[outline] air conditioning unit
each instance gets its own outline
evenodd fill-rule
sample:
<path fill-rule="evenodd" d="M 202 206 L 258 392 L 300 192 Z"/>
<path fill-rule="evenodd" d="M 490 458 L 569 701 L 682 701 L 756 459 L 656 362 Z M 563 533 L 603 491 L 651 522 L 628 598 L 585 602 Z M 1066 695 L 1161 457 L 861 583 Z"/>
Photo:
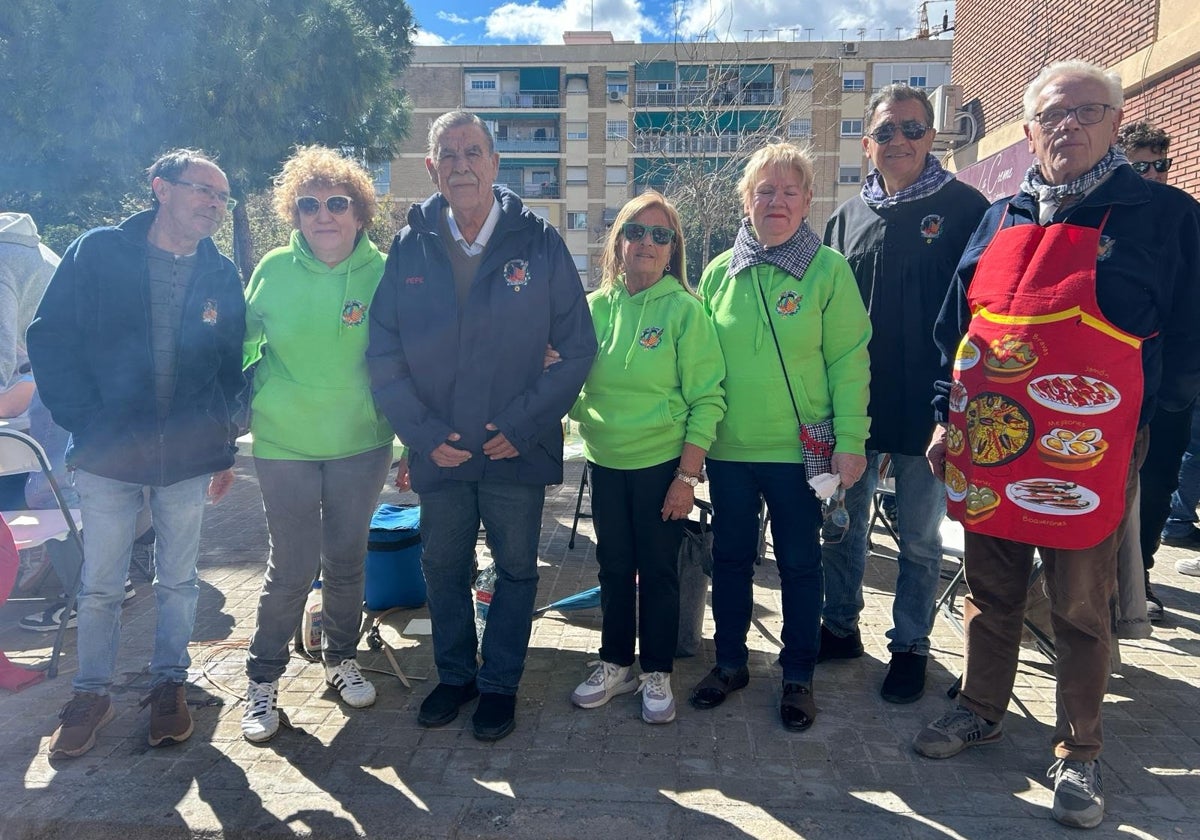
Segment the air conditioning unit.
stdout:
<path fill-rule="evenodd" d="M 622 101 L 622 95 L 620 91 L 616 90 L 612 90 L 608 92 L 608 97 L 611 102 L 618 102 Z"/>
<path fill-rule="evenodd" d="M 963 99 L 963 90 L 961 85 L 951 84 L 939 86 L 933 91 L 930 97 L 930 101 L 934 114 L 934 127 L 939 133 L 948 134 L 959 133 L 959 119 L 958 115 L 962 107 Z"/>
<path fill-rule="evenodd" d="M 858 53 L 858 43 L 854 42 L 844 42 L 842 46 L 842 55 L 854 55 Z"/>

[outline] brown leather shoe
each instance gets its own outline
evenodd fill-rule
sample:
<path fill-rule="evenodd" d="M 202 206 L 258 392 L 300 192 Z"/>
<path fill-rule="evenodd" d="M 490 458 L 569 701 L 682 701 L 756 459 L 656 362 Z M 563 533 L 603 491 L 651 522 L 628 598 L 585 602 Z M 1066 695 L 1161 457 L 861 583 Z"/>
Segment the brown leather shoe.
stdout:
<path fill-rule="evenodd" d="M 79 757 L 94 748 L 97 732 L 115 716 L 110 696 L 78 691 L 59 713 L 60 724 L 51 737 L 49 747 L 50 757 Z"/>
<path fill-rule="evenodd" d="M 781 720 L 785 728 L 791 731 L 804 731 L 810 728 L 815 719 L 817 712 L 817 708 L 810 686 L 796 682 L 783 682 L 783 695 L 780 706 Z"/>
<path fill-rule="evenodd" d="M 167 681 L 154 686 L 149 696 L 141 702 L 140 707 L 151 706 L 148 742 L 150 746 L 178 743 L 187 740 L 193 732 L 193 723 L 186 700 L 186 684 Z"/>

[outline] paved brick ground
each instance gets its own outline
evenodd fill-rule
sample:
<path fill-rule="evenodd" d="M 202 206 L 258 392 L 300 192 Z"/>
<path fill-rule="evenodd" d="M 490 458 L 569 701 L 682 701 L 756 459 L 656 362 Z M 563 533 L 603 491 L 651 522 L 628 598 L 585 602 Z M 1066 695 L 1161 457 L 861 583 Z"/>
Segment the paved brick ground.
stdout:
<path fill-rule="evenodd" d="M 778 578 L 769 562 L 758 571 L 755 620 L 750 634 L 752 683 L 717 710 L 699 713 L 681 701 L 711 665 L 711 640 L 699 657 L 678 661 L 674 683 L 681 709 L 675 724 L 651 728 L 640 721 L 637 696 L 622 697 L 598 711 L 574 710 L 566 699 L 599 646 L 599 610 L 547 615 L 536 622 L 513 735 L 497 744 L 481 744 L 470 735 L 468 715 L 439 731 L 417 727 L 416 710 L 434 678 L 429 637 L 402 633 L 424 610 L 394 612 L 382 630 L 414 684 L 410 691 L 389 675 L 375 675 L 380 701 L 370 710 L 347 710 L 325 691 L 319 667 L 295 658 L 282 683 L 281 702 L 295 726 L 263 747 L 240 739 L 242 662 L 265 560 L 266 534 L 251 463 L 244 462 L 232 496 L 208 512 L 203 544 L 201 602 L 192 651 L 195 734 L 187 744 L 153 750 L 146 745 L 147 712 L 138 710 L 153 631 L 153 600 L 148 583 L 137 578 L 138 596 L 126 605 L 114 721 L 104 729 L 96 749 L 80 759 L 50 762 L 45 748 L 74 669 L 73 637 L 58 679 L 0 699 L 0 838 L 359 837 L 627 838 L 638 835 L 696 838 L 760 837 L 1037 838 L 1064 835 L 1047 815 L 1051 796 L 1045 777 L 1055 694 L 1050 665 L 1033 649 L 1024 652 L 1004 741 L 940 763 L 922 759 L 908 748 L 913 734 L 948 705 L 944 692 L 962 669 L 961 642 L 944 620 L 936 623 L 929 692 L 922 701 L 902 708 L 884 703 L 876 694 L 885 668 L 895 554 L 886 538 L 869 564 L 863 625 L 866 657 L 819 668 L 815 692 L 822 712 L 810 733 L 788 734 L 777 723 Z M 1107 743 L 1104 764 L 1109 817 L 1095 837 L 1196 837 L 1200 804 L 1200 579 L 1176 575 L 1172 562 L 1183 553 L 1165 549 L 1153 579 L 1170 612 L 1151 640 L 1121 643 L 1123 665 L 1106 702 Z M 574 463 L 564 487 L 551 489 L 543 533 L 541 603 L 596 585 L 591 525 L 585 518 L 575 550 L 566 548 L 580 469 Z M 0 609 L 0 647 L 25 664 L 44 662 L 50 639 L 18 630 L 16 620 L 32 606 L 14 602 Z M 385 659 L 363 647 L 361 663 L 386 670 Z"/>

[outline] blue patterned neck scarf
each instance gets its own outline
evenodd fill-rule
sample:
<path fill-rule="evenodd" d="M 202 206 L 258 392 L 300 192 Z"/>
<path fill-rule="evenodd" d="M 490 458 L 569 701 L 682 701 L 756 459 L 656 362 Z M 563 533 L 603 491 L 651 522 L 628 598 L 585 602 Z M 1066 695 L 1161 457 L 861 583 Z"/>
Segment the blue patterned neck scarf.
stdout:
<path fill-rule="evenodd" d="M 1084 195 L 1096 186 L 1113 169 L 1122 164 L 1128 163 L 1126 156 L 1114 146 L 1102 157 L 1098 163 L 1080 177 L 1062 185 L 1051 185 L 1045 181 L 1040 170 L 1040 164 L 1036 162 L 1028 169 L 1019 191 L 1033 196 L 1040 202 L 1050 202 L 1060 205 L 1067 197 Z"/>
<path fill-rule="evenodd" d="M 759 264 L 770 264 L 790 274 L 798 279 L 802 277 L 819 249 L 821 241 L 805 220 L 793 236 L 779 245 L 768 248 L 755 238 L 750 221 L 747 216 L 742 221 L 736 236 L 727 275 L 732 277 L 746 268 Z"/>
<path fill-rule="evenodd" d="M 892 195 L 885 194 L 883 180 L 878 170 L 873 168 L 862 186 L 861 195 L 864 202 L 873 209 L 883 209 L 903 203 L 922 199 L 936 192 L 956 177 L 952 173 L 946 171 L 932 154 L 927 154 L 923 171 L 914 183 Z"/>

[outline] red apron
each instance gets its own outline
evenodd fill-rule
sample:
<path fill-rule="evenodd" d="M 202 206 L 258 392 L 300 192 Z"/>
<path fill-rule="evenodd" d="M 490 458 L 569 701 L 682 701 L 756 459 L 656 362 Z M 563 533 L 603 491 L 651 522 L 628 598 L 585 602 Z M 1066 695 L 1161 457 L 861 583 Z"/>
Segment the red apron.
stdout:
<path fill-rule="evenodd" d="M 967 293 L 972 319 L 956 354 L 950 397 L 946 478 L 949 513 L 970 531 L 1050 548 L 1081 549 L 1093 547 L 1116 530 L 1124 514 L 1125 484 L 1141 406 L 1143 389 L 1141 339 L 1119 330 L 1102 315 L 1096 299 L 1096 264 L 1111 244 L 1101 237 L 1101 229 L 1066 224 L 1002 227 L 982 255 Z"/>

